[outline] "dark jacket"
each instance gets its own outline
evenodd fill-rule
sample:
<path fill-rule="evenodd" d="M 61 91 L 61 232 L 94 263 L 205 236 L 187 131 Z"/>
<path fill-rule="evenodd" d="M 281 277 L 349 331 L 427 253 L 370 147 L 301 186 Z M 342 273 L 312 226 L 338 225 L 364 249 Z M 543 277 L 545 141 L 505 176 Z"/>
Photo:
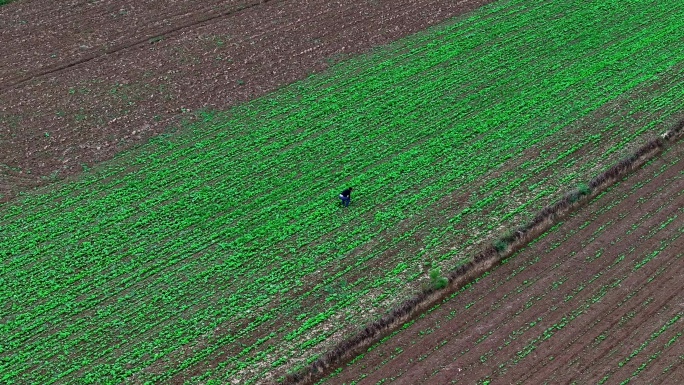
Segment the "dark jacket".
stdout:
<path fill-rule="evenodd" d="M 348 196 L 349 198 L 352 190 L 353 189 L 348 188 L 341 192 L 341 195 L 348 198 Z"/>

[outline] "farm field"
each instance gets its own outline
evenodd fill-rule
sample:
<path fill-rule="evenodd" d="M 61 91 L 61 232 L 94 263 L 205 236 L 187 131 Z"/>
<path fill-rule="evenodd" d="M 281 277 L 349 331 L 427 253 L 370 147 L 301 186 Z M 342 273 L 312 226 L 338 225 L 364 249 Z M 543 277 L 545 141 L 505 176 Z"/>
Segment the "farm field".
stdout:
<path fill-rule="evenodd" d="M 226 111 L 202 113 L 197 121 L 177 135 L 162 135 L 77 177 L 44 187 L 0 207 L 0 270 L 3 340 L 0 344 L 0 381 L 7 383 L 264 383 L 303 366 L 428 283 L 426 263 L 449 270 L 461 264 L 505 229 L 523 222 L 571 188 L 586 181 L 679 119 L 684 72 L 684 6 L 678 2 L 501 1 L 364 55 L 337 63 L 331 69 Z M 348 184 L 357 187 L 351 207 L 341 210 L 335 196 Z"/>
<path fill-rule="evenodd" d="M 3 43 L 3 53 L 0 57 L 0 165 L 0 203 L 9 201 L 19 193 L 77 174 L 160 133 L 168 133 L 183 120 L 194 120 L 196 111 L 202 109 L 224 109 L 260 96 L 325 69 L 341 59 L 365 52 L 486 4 L 490 0 L 375 0 L 371 1 L 215 0 L 197 2 L 185 0 L 75 0 L 67 2 L 22 0 L 0 7 L 0 39 Z"/>
<path fill-rule="evenodd" d="M 376 345 L 334 375 L 318 383 L 343 384 L 461 384 L 510 383 L 675 384 L 683 381 L 681 336 L 684 332 L 684 313 L 680 293 L 684 286 L 681 280 L 684 244 L 684 150 L 681 142 L 624 180 L 598 195 L 587 204 L 474 283 L 468 285 Z"/>

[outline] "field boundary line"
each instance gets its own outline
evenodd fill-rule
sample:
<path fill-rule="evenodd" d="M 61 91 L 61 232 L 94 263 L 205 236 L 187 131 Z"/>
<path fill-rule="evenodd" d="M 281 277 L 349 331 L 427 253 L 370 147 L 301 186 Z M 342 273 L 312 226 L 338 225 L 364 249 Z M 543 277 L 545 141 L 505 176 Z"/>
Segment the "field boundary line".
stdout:
<path fill-rule="evenodd" d="M 237 4 L 229 9 L 216 13 L 210 13 L 203 15 L 201 19 L 188 22 L 182 22 L 181 24 L 157 31 L 151 34 L 147 34 L 140 38 L 108 48 L 104 50 L 90 54 L 80 59 L 38 72 L 15 80 L 5 86 L 0 87 L 0 95 L 5 93 L 14 88 L 19 87 L 35 79 L 57 73 L 93 60 L 144 44 L 148 44 L 152 41 L 156 39 L 167 37 L 182 30 L 200 25 L 220 18 L 237 14 L 245 10 L 274 1 L 272 0 L 253 0 L 252 2 L 244 4 Z"/>
<path fill-rule="evenodd" d="M 654 158 L 667 148 L 676 145 L 678 140 L 684 137 L 684 119 L 680 119 L 676 124 L 661 135 L 650 140 L 632 153 L 590 180 L 587 184 L 582 184 L 566 193 L 562 198 L 539 211 L 529 223 L 507 231 L 468 262 L 447 273 L 448 284 L 444 289 L 427 288 L 394 308 L 385 316 L 367 325 L 357 333 L 339 344 L 304 368 L 284 375 L 279 375 L 274 383 L 291 385 L 312 384 L 361 353 L 363 349 L 377 342 L 423 311 L 438 304 L 447 297 L 475 280 L 498 265 L 501 261 L 510 256 L 559 222 L 563 218 L 583 205 L 621 179 L 629 175 Z"/>

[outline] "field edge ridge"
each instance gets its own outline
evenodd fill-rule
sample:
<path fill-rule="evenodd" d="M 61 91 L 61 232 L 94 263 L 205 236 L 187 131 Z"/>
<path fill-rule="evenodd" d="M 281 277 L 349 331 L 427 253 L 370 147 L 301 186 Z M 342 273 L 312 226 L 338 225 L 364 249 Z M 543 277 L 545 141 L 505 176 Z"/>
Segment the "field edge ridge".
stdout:
<path fill-rule="evenodd" d="M 291 373 L 278 375 L 273 383 L 291 385 L 310 385 L 343 365 L 366 348 L 393 332 L 396 328 L 418 315 L 424 310 L 433 306 L 492 269 L 500 262 L 510 256 L 556 224 L 563 218 L 608 188 L 622 178 L 634 172 L 647 162 L 657 156 L 666 148 L 684 136 L 684 119 L 680 119 L 673 127 L 639 147 L 635 151 L 584 184 L 572 189 L 556 202 L 541 209 L 530 222 L 514 229 L 510 229 L 475 256 L 471 260 L 446 274 L 447 284 L 444 288 L 429 287 L 389 311 L 386 315 L 367 325 L 359 332 L 340 343 L 307 366 Z"/>

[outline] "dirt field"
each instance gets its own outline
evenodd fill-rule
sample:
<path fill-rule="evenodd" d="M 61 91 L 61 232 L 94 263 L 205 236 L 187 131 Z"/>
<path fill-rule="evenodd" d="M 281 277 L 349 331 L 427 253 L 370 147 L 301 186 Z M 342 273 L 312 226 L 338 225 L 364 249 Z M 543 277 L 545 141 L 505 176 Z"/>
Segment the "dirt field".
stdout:
<path fill-rule="evenodd" d="M 170 2 L 152 1 L 75 0 L 67 3 L 23 0 L 0 7 L 0 41 L 4 41 L 0 65 L 0 202 L 8 201 L 19 192 L 77 173 L 165 130 L 197 109 L 222 109 L 253 98 L 328 67 L 332 62 L 379 46 L 485 4 L 490 0 L 451 1 L 381 0 L 352 2 L 336 1 L 215 0 L 200 3 L 182 0 Z"/>
<path fill-rule="evenodd" d="M 681 383 L 684 379 L 681 368 L 682 348 L 676 341 L 684 332 L 684 311 L 679 294 L 684 287 L 681 281 L 684 233 L 684 153 L 681 140 L 677 148 L 667 153 L 595 199 L 527 248 L 519 252 L 482 279 L 418 320 L 406 329 L 357 360 L 327 382 L 370 384 L 391 382 L 400 384 L 493 383 L 618 383 L 631 378 L 636 383 Z"/>
<path fill-rule="evenodd" d="M 0 39 L 15 42 L 0 60 L 0 202 L 9 200 L 19 192 L 75 174 L 165 130 L 202 108 L 222 109 L 253 98 L 325 68 L 337 60 L 371 49 L 488 2 L 414 1 L 366 1 L 349 4 L 338 1 L 216 1 L 197 3 L 78 1 L 56 4 L 22 1 L 0 8 Z M 632 276 L 625 275 L 631 263 L 659 247 L 660 235 L 667 234 L 665 252 L 675 251 L 682 241 L 669 229 L 682 227 L 680 218 L 666 223 L 667 215 L 681 211 L 681 196 L 656 189 L 645 201 L 631 196 L 611 218 L 609 213 L 584 227 L 580 218 L 571 232 L 560 229 L 536 245 L 546 257 L 530 263 L 519 256 L 478 284 L 477 288 L 456 298 L 454 310 L 458 320 L 442 334 L 437 324 L 422 326 L 420 338 L 401 336 L 412 347 L 368 376 L 376 380 L 405 373 L 398 380 L 405 383 L 443 383 L 462 378 L 462 383 L 476 383 L 478 379 L 525 378 L 535 374 L 556 382 L 569 378 L 568 373 L 609 373 L 614 364 L 642 345 L 654 331 L 676 319 L 669 329 L 654 339 L 659 343 L 644 347 L 635 360 L 619 366 L 631 369 L 649 355 L 661 358 L 646 371 L 660 370 L 680 362 L 675 349 L 652 350 L 654 345 L 663 346 L 681 326 L 678 307 L 650 294 L 653 286 L 668 292 L 679 288 L 665 268 L 678 266 L 679 258 L 668 262 L 655 258 Z M 424 217 L 424 228 L 393 247 L 388 237 L 409 232 L 409 225 L 393 227 L 354 253 L 369 253 L 380 248 L 388 255 L 348 275 L 351 283 L 387 272 L 386 261 L 418 250 L 433 228 L 439 228 L 444 215 L 472 197 L 474 189 L 485 189 L 485 181 L 477 182 L 466 192 L 440 199 Z M 633 233 L 651 240 L 638 244 L 625 239 L 583 269 L 576 269 L 589 255 L 570 243 L 594 231 L 601 235 L 585 249 L 596 252 L 615 239 L 616 230 L 638 219 L 644 223 Z M 212 370 L 260 337 L 255 333 L 224 349 L 216 350 L 172 377 L 169 383 L 181 383 L 194 375 Z M 517 360 L 542 329 L 565 322 L 564 314 L 583 315 L 567 327 L 573 334 L 553 332 L 553 347 L 568 346 L 560 353 L 549 353 L 548 341 Z M 598 109 L 585 123 L 594 129 L 603 114 L 614 118 L 618 112 L 631 112 L 629 105 L 615 100 Z M 649 186 L 666 186 L 681 193 L 681 163 L 676 164 Z M 146 374 L 164 372 L 166 363 L 177 363 L 196 352 L 185 346 L 144 370 Z M 605 290 L 607 294 L 599 303 L 627 297 L 625 302 L 605 310 L 583 305 Z M 560 176 L 569 169 L 553 168 L 526 181 L 537 185 Z M 463 355 L 434 353 L 434 347 L 447 340 L 460 341 L 455 351 Z M 281 316 L 263 326 L 264 336 L 283 325 Z M 603 150 L 580 149 L 574 157 L 583 160 Z M 586 130 L 580 123 L 563 131 L 569 135 Z M 307 290 L 324 281 L 318 275 L 306 283 Z M 635 126 L 654 119 L 628 116 Z M 628 130 L 606 133 L 606 137 L 625 137 Z M 386 309 L 381 301 L 391 302 L 384 293 L 373 306 Z M 662 76 L 661 82 L 677 83 L 679 76 Z M 650 229 L 664 223 L 668 230 L 651 234 Z M 543 148 L 529 148 L 530 158 L 538 157 Z M 316 309 L 315 300 L 310 298 L 301 307 Z M 611 264 L 621 254 L 629 254 L 620 265 Z M 599 143 L 609 150 L 615 143 L 605 139 Z M 589 350 L 586 340 L 602 342 Z M 462 312 L 462 299 L 470 297 L 467 308 Z M 634 344 L 617 344 L 610 341 L 634 340 Z M 601 380 L 576 376 L 580 382 Z M 540 273 L 548 271 L 559 276 L 550 278 Z M 509 167 L 522 167 L 523 158 Z M 414 358 L 414 362 L 401 362 L 401 357 Z M 36 370 L 45 370 L 42 362 L 36 364 Z M 491 279 L 499 273 L 508 279 Z M 601 227 L 605 217 L 611 227 Z M 386 361 L 387 352 L 376 361 Z M 194 347 L 206 347 L 201 340 Z M 533 365 L 538 371 L 524 371 Z M 150 288 L 144 280 L 139 287 Z M 598 291 L 583 290 L 595 286 Z"/>

